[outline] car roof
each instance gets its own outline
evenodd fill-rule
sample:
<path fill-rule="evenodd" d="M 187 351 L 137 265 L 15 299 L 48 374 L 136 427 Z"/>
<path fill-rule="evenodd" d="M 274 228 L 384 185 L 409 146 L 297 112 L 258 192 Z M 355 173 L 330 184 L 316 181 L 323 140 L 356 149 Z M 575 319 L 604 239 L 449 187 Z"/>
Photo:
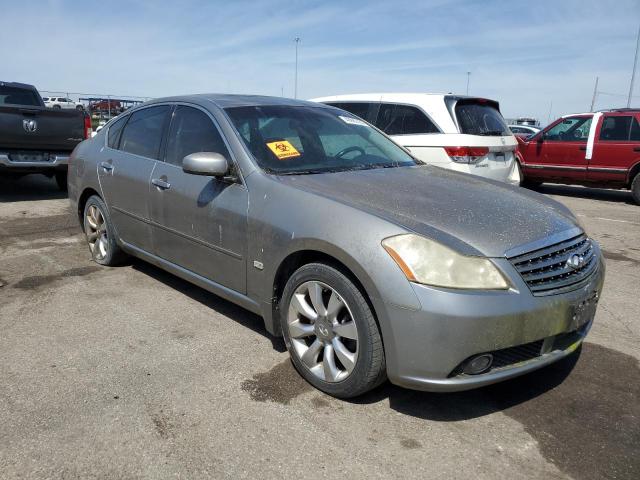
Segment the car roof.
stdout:
<path fill-rule="evenodd" d="M 253 95 L 229 94 L 221 94 L 210 93 L 206 94 L 198 94 L 177 96 L 158 98 L 145 103 L 144 105 L 148 105 L 156 103 L 175 102 L 184 102 L 204 105 L 212 103 L 220 108 L 224 108 L 248 106 L 309 106 L 318 107 L 317 103 L 301 100 L 291 99 L 282 97 Z"/>

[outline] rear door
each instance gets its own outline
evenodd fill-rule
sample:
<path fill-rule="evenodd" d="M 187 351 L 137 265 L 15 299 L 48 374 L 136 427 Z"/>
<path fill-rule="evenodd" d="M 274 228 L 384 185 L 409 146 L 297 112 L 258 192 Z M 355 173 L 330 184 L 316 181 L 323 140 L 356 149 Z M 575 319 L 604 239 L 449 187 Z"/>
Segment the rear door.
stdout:
<path fill-rule="evenodd" d="M 221 153 L 231 162 L 229 150 L 217 126 L 209 114 L 195 106 L 178 105 L 173 113 L 166 143 L 164 162 L 158 162 L 153 172 L 150 189 L 150 205 L 155 254 L 173 263 L 224 286 L 241 293 L 246 292 L 246 258 L 248 193 L 243 183 L 229 182 L 214 177 L 189 174 L 182 171 L 182 161 L 185 156 L 197 152 L 212 152 Z"/>
<path fill-rule="evenodd" d="M 587 142 L 593 116 L 576 116 L 561 119 L 534 137 L 524 147 L 525 167 L 525 176 L 539 178 L 545 178 L 572 181 L 582 181 L 586 179 L 588 161 L 586 160 Z"/>
<path fill-rule="evenodd" d="M 629 170 L 640 158 L 640 124 L 635 113 L 604 113 L 596 130 L 591 161 L 589 160 L 587 178 L 592 181 L 600 181 L 618 183 L 625 183 Z"/>
<path fill-rule="evenodd" d="M 171 107 L 167 105 L 159 105 L 140 109 L 125 117 L 119 119 L 110 126 L 107 135 L 107 145 L 102 154 L 102 160 L 98 165 L 98 174 L 103 193 L 110 210 L 111 218 L 120 237 L 123 241 L 148 252 L 152 252 L 152 246 L 149 207 L 149 183 L 153 169 L 159 157 L 164 130 L 167 126 Z"/>

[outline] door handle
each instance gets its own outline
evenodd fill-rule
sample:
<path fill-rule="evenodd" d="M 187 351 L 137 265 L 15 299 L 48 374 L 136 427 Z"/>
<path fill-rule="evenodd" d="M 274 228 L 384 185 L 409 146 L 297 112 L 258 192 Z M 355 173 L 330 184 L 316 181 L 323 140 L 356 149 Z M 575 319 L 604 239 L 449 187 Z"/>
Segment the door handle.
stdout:
<path fill-rule="evenodd" d="M 579 147 L 579 150 L 584 151 L 588 150 L 587 149 L 587 147 L 586 146 L 583 146 Z"/>
<path fill-rule="evenodd" d="M 171 184 L 163 180 L 159 179 L 152 179 L 152 184 L 159 188 L 163 190 L 169 189 L 171 186 Z"/>
<path fill-rule="evenodd" d="M 101 168 L 106 172 L 111 172 L 113 169 L 113 165 L 110 163 L 106 162 L 102 162 L 100 165 Z"/>

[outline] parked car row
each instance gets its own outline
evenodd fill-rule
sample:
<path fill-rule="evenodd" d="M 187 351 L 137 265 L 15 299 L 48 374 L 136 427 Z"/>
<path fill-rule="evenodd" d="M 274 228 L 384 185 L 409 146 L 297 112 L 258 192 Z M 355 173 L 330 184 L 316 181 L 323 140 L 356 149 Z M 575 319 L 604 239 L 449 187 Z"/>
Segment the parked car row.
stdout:
<path fill-rule="evenodd" d="M 108 123 L 95 137 L 80 144 L 72 154 L 69 173 L 69 198 L 83 230 L 93 259 L 101 265 L 116 265 L 128 254 L 139 257 L 262 316 L 268 332 L 283 337 L 296 370 L 312 385 L 335 397 L 354 397 L 387 380 L 402 386 L 429 391 L 453 391 L 478 387 L 521 375 L 568 356 L 579 348 L 592 325 L 606 270 L 598 244 L 588 237 L 573 214 L 559 202 L 506 182 L 487 181 L 453 170 L 484 162 L 508 178 L 501 162 L 514 164 L 515 142 L 493 101 L 464 97 L 397 97 L 322 99 L 339 106 L 260 96 L 197 95 L 157 99 L 129 110 Z M 378 129 L 347 110 L 357 110 Z M 455 169 L 437 168 L 426 163 L 442 163 Z M 394 143 L 386 131 L 408 148 Z"/>

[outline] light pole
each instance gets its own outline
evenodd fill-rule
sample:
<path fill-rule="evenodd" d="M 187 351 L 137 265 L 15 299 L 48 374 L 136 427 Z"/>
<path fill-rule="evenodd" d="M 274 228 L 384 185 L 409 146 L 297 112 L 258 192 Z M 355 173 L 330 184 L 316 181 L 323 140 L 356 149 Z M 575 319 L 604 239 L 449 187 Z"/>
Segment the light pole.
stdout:
<path fill-rule="evenodd" d="M 297 95 L 298 73 L 298 45 L 301 39 L 297 36 L 294 40 L 295 44 L 295 70 L 294 91 L 294 98 L 297 99 Z"/>
<path fill-rule="evenodd" d="M 634 84 L 636 67 L 638 58 L 638 50 L 640 46 L 640 26 L 638 31 L 636 47 L 633 68 L 631 78 L 629 91 L 627 103 L 627 108 L 630 107 Z"/>
<path fill-rule="evenodd" d="M 466 95 L 469 95 L 469 85 L 471 72 L 469 71 L 467 71 L 467 80 L 466 91 Z"/>

